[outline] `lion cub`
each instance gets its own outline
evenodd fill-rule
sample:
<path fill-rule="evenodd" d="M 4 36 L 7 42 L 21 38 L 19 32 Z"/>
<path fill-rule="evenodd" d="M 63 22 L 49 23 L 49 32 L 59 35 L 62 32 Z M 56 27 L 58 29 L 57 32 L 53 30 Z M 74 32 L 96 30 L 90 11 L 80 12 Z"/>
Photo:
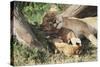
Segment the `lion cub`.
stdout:
<path fill-rule="evenodd" d="M 74 39 L 73 38 L 73 42 L 75 40 L 76 44 L 74 44 L 72 45 L 64 42 L 60 39 L 54 39 L 53 41 L 55 46 L 57 49 L 59 51 L 64 53 L 64 55 L 69 56 L 75 55 L 79 55 L 80 53 L 81 46 L 81 42 L 80 39 Z"/>

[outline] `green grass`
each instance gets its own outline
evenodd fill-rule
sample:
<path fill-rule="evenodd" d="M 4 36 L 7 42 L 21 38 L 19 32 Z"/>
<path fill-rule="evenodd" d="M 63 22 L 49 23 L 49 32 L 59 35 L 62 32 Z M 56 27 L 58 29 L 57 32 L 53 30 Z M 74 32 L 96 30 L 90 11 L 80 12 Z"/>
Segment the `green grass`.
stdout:
<path fill-rule="evenodd" d="M 78 57 L 74 56 L 70 57 L 65 56 L 64 54 L 58 53 L 57 54 L 49 53 L 48 50 L 44 51 L 45 50 L 40 50 L 36 48 L 31 49 L 23 45 L 18 43 L 19 42 L 14 41 L 16 42 L 12 42 L 13 49 L 12 53 L 13 51 L 12 55 L 13 54 L 12 56 L 14 60 L 13 61 L 13 65 L 15 66 L 30 65 L 45 64 L 53 64 L 62 63 L 60 64 L 64 63 L 68 63 L 81 62 L 85 62 L 96 61 L 97 59 L 97 55 L 96 48 L 92 46 L 90 46 L 87 48 L 85 49 L 88 50 L 84 52 L 87 52 L 83 54 Z"/>

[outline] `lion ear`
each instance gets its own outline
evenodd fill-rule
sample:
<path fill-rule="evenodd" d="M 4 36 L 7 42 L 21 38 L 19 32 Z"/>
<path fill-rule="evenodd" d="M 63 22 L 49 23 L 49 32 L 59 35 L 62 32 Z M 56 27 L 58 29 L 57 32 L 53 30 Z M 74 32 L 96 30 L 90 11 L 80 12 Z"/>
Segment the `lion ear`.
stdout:
<path fill-rule="evenodd" d="M 51 12 L 57 12 L 58 10 L 57 11 L 57 6 L 55 5 L 51 5 L 51 8 L 48 10 Z"/>

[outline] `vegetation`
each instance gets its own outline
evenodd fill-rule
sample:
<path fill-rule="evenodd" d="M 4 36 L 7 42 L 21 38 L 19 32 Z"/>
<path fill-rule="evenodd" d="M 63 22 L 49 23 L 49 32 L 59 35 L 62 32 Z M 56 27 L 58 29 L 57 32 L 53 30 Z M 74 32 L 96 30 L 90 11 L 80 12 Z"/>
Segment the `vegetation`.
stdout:
<path fill-rule="evenodd" d="M 43 44 L 46 49 L 45 50 L 43 49 L 40 50 L 36 48 L 33 48 L 31 49 L 17 42 L 18 41 L 14 39 L 12 40 L 11 41 L 11 54 L 12 52 L 11 58 L 12 56 L 11 61 L 13 57 L 13 65 L 17 66 L 22 65 L 26 65 L 41 64 L 49 64 L 62 63 L 66 63 L 79 62 L 83 62 L 96 61 L 97 59 L 97 52 L 95 47 L 91 46 L 93 44 L 89 43 L 88 45 L 90 46 L 86 47 L 88 46 L 85 46 L 84 53 L 85 54 L 83 54 L 78 57 L 74 56 L 70 57 L 65 56 L 63 53 L 59 53 L 55 54 L 51 52 L 49 52 L 48 43 L 46 39 L 42 37 L 44 36 L 43 35 L 41 31 L 37 30 L 38 27 L 39 29 L 39 26 L 41 23 L 42 18 L 44 13 L 47 12 L 52 4 L 40 3 L 42 4 L 38 3 L 30 3 L 20 2 L 16 2 L 16 3 L 20 4 L 16 6 L 18 6 L 20 10 L 27 19 L 29 23 L 33 24 L 33 26 L 34 24 L 36 29 L 33 30 L 34 31 L 36 36 Z M 65 5 L 60 5 L 56 4 L 56 5 L 58 8 L 59 12 L 63 11 L 65 9 Z"/>
<path fill-rule="evenodd" d="M 13 47 L 14 51 L 13 49 L 13 54 L 14 62 L 13 62 L 15 66 L 24 65 L 32 65 L 36 64 L 34 65 L 41 64 L 55 64 L 59 63 L 57 64 L 62 63 L 60 64 L 65 63 L 80 62 L 85 62 L 96 61 L 97 60 L 96 57 L 97 59 L 97 55 L 96 52 L 97 54 L 96 48 L 92 47 L 94 46 L 90 46 L 87 48 L 85 48 L 86 52 L 85 50 L 85 54 L 81 55 L 78 57 L 74 56 L 70 57 L 68 57 L 61 53 L 53 54 L 54 53 L 49 53 L 47 49 L 47 51 L 37 49 L 37 48 L 30 49 L 27 47 L 21 44 L 20 44 L 16 41 L 12 43 Z"/>

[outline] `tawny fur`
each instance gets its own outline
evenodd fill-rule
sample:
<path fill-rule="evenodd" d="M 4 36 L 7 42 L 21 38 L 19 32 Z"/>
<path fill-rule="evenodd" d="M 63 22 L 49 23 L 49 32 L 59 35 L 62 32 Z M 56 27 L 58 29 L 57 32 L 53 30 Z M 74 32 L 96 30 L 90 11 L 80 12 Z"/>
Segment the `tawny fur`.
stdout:
<path fill-rule="evenodd" d="M 62 40 L 58 39 L 54 39 L 53 42 L 54 40 L 54 44 L 59 51 L 64 53 L 64 55 L 69 56 L 75 55 L 79 55 L 80 53 L 80 51 L 81 45 L 76 45 L 78 44 L 72 45 L 71 45 L 67 43 L 62 42 Z"/>

